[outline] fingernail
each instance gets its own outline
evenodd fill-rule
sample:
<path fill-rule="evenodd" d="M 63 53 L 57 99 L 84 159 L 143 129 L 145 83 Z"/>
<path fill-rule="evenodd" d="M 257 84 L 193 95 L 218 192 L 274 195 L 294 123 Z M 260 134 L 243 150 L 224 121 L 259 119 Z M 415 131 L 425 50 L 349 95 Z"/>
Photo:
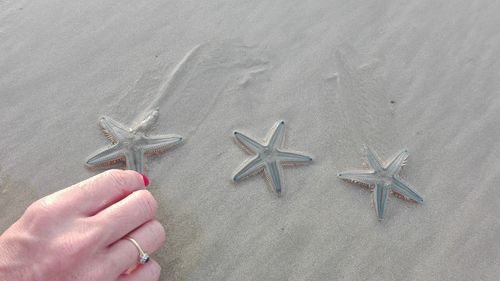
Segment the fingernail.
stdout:
<path fill-rule="evenodd" d="M 149 185 L 149 180 L 147 176 L 143 174 L 141 174 L 143 178 L 144 184 L 146 187 Z"/>

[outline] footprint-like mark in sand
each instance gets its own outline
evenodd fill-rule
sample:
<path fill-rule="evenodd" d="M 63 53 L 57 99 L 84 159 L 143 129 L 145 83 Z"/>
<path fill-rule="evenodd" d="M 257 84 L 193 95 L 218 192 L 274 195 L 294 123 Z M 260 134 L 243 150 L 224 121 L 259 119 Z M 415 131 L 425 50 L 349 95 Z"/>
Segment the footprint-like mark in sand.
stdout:
<path fill-rule="evenodd" d="M 174 109 L 174 113 L 188 130 L 185 134 L 187 138 L 193 136 L 206 119 L 213 113 L 214 106 L 220 102 L 223 98 L 251 86 L 256 80 L 259 75 L 264 75 L 268 66 L 268 61 L 266 56 L 258 47 L 248 46 L 231 42 L 209 43 L 200 46 L 190 63 L 185 66 L 175 83 L 169 90 L 169 99 L 164 100 L 170 109 Z"/>
<path fill-rule="evenodd" d="M 336 78 L 338 85 L 337 98 L 339 105 L 339 110 L 342 111 L 344 127 L 352 137 L 349 141 L 362 142 L 353 145 L 360 147 L 366 143 L 375 143 L 381 147 L 387 147 L 388 143 L 396 138 L 396 133 L 393 127 L 393 114 L 394 100 L 392 103 L 387 92 L 384 78 L 379 69 L 379 61 L 375 60 L 368 60 L 368 63 L 363 63 L 359 55 L 349 46 L 343 45 L 335 52 L 338 70 L 338 78 Z"/>

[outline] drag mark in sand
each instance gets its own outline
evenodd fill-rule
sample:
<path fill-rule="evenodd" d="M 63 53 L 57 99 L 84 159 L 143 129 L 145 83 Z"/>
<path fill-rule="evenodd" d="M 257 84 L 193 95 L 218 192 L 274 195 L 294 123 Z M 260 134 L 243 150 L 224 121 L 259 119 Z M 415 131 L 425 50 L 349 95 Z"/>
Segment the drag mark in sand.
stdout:
<path fill-rule="evenodd" d="M 245 101 L 239 105 L 249 111 L 255 102 L 252 96 L 254 91 L 258 91 L 269 76 L 266 72 L 270 65 L 267 51 L 259 46 L 242 44 L 237 41 L 230 40 L 204 43 L 194 56 L 196 60 L 190 59 L 189 68 L 185 67 L 185 71 L 182 80 L 177 80 L 175 86 L 168 87 L 170 92 L 175 91 L 171 98 L 163 100 L 168 102 L 169 113 L 175 115 L 178 120 L 177 125 L 184 127 L 186 138 L 199 137 L 207 132 L 204 124 L 207 120 L 220 118 L 220 114 L 227 115 L 229 110 L 238 110 L 232 106 L 235 97 L 240 97 Z"/>
<path fill-rule="evenodd" d="M 237 45 L 230 42 L 217 42 L 194 46 L 174 68 L 168 78 L 160 85 L 158 93 L 149 106 L 130 123 L 135 124 L 129 127 L 116 121 L 109 117 L 104 116 L 99 119 L 99 125 L 112 144 L 93 153 L 86 161 L 87 167 L 99 167 L 108 166 L 125 161 L 128 168 L 144 172 L 144 155 L 158 154 L 182 142 L 183 138 L 176 135 L 162 135 L 149 137 L 148 133 L 153 127 L 158 119 L 161 103 L 166 101 L 171 114 L 175 115 L 180 125 L 188 128 L 186 133 L 188 137 L 195 135 L 201 125 L 213 111 L 214 106 L 220 102 L 222 97 L 255 84 L 253 80 L 266 72 L 268 61 L 263 57 L 262 50 L 251 46 Z M 185 105 L 189 106 L 187 111 Z"/>
<path fill-rule="evenodd" d="M 114 165 L 118 162 L 125 161 L 128 168 L 144 174 L 145 169 L 144 162 L 144 155 L 150 155 L 159 154 L 181 143 L 183 139 L 181 136 L 172 134 L 149 136 L 148 132 L 154 125 L 157 121 L 159 116 L 159 107 L 160 101 L 165 95 L 169 91 L 176 87 L 176 80 L 178 76 L 182 75 L 185 69 L 185 65 L 191 60 L 193 56 L 199 48 L 199 45 L 186 54 L 182 61 L 175 67 L 170 77 L 160 89 L 158 96 L 150 105 L 144 118 L 138 122 L 135 126 L 129 127 L 122 124 L 107 116 L 100 117 L 99 124 L 105 136 L 110 140 L 112 144 L 93 153 L 87 159 L 85 164 L 89 167 L 97 167 Z"/>
<path fill-rule="evenodd" d="M 336 56 L 338 71 L 337 83 L 339 88 L 337 98 L 343 118 L 344 127 L 352 135 L 351 139 L 362 140 L 358 145 L 369 142 L 376 143 L 380 145 L 389 146 L 388 139 L 398 139 L 394 136 L 387 135 L 394 134 L 394 130 L 390 129 L 393 122 L 393 114 L 392 109 L 394 105 L 390 103 L 390 99 L 387 94 L 386 85 L 379 68 L 380 62 L 375 59 L 370 59 L 368 63 L 364 63 L 361 59 L 358 53 L 354 51 L 352 47 L 343 45 L 336 52 Z"/>

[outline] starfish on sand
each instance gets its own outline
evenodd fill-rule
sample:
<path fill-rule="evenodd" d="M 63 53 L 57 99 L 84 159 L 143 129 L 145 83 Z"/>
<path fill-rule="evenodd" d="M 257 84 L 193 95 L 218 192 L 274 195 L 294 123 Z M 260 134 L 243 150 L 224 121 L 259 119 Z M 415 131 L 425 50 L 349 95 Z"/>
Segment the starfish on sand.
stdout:
<path fill-rule="evenodd" d="M 267 178 L 278 195 L 282 192 L 281 168 L 281 164 L 303 164 L 311 162 L 312 158 L 308 156 L 288 151 L 282 150 L 279 147 L 283 144 L 284 138 L 284 121 L 279 121 L 273 128 L 268 135 L 267 141 L 263 144 L 239 132 L 235 131 L 234 134 L 235 138 L 246 148 L 256 155 L 243 164 L 241 169 L 233 176 L 233 181 L 237 182 L 244 178 L 264 170 Z"/>
<path fill-rule="evenodd" d="M 128 169 L 135 170 L 140 173 L 144 173 L 144 155 L 157 154 L 161 153 L 170 148 L 182 142 L 181 136 L 171 134 L 167 135 L 148 136 L 147 132 L 157 121 L 159 113 L 158 109 L 154 109 L 149 113 L 145 119 L 136 126 L 132 128 L 127 127 L 109 117 L 105 116 L 100 117 L 99 124 L 104 134 L 112 143 L 110 146 L 100 149 L 88 157 L 86 161 L 87 166 L 91 167 L 108 165 L 112 165 L 117 162 L 125 160 Z"/>
<path fill-rule="evenodd" d="M 412 200 L 418 203 L 423 203 L 423 198 L 414 191 L 409 184 L 399 177 L 399 173 L 402 167 L 406 164 L 406 160 L 408 156 L 408 152 L 405 148 L 399 152 L 387 163 L 382 163 L 376 153 L 366 146 L 367 158 L 369 164 L 373 170 L 371 171 L 350 171 L 339 173 L 338 177 L 348 181 L 365 184 L 374 187 L 373 194 L 374 203 L 376 208 L 377 215 L 379 220 L 383 219 L 385 211 L 385 206 L 387 201 L 388 195 L 391 191 L 407 199 Z"/>

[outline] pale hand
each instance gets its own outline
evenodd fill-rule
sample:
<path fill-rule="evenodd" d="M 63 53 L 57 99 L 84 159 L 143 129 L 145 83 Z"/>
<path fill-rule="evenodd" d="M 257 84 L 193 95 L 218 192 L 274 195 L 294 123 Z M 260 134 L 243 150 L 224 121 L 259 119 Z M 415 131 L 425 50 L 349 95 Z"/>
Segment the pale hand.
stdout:
<path fill-rule="evenodd" d="M 138 249 L 129 241 L 122 238 L 129 236 L 136 240 L 145 252 L 151 254 L 162 246 L 165 241 L 165 231 L 162 225 L 155 219 L 157 204 L 151 193 L 145 189 L 148 183 L 147 178 L 134 171 L 110 170 L 38 200 L 28 207 L 23 216 L 0 236 L 0 280 L 49 281 L 155 281 L 159 279 L 160 267 L 154 260 L 136 267 L 138 260 Z"/>

